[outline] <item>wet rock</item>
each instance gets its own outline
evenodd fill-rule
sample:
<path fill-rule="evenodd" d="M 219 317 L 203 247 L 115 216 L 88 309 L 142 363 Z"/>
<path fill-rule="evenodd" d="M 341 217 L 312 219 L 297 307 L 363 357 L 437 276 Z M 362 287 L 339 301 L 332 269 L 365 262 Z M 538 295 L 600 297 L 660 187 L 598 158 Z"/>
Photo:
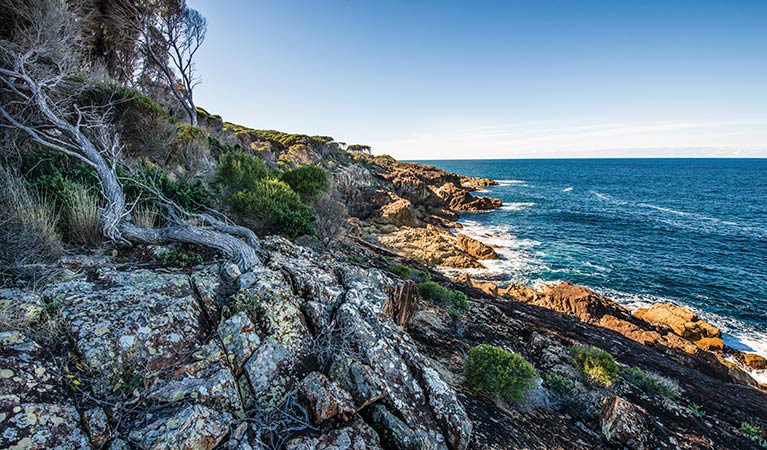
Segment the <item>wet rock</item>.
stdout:
<path fill-rule="evenodd" d="M 243 365 L 258 347 L 260 344 L 260 339 L 256 331 L 256 327 L 245 312 L 238 312 L 231 317 L 220 323 L 218 327 L 218 334 L 225 349 L 227 357 L 234 370 L 235 374 L 241 373 Z"/>
<path fill-rule="evenodd" d="M 701 348 L 705 350 L 719 351 L 723 350 L 723 343 L 721 339 L 721 331 L 717 328 L 705 321 L 700 319 L 694 312 L 686 308 L 670 304 L 655 304 L 648 308 L 640 308 L 633 314 L 637 317 L 652 324 L 670 328 L 674 333 L 682 337 L 691 341 Z"/>
<path fill-rule="evenodd" d="M 0 448 L 15 448 L 86 449 L 90 448 L 88 438 L 80 426 L 80 415 L 58 382 L 56 369 L 42 348 L 17 331 L 0 332 L 0 431 Z"/>
<path fill-rule="evenodd" d="M 600 415 L 600 421 L 602 433 L 606 440 L 612 444 L 624 446 L 631 449 L 640 450 L 645 448 L 649 432 L 647 426 L 647 414 L 645 410 L 640 407 L 635 405 L 628 401 L 616 396 L 609 396 L 604 399 L 602 409 Z"/>
<path fill-rule="evenodd" d="M 463 234 L 457 234 L 456 237 L 458 246 L 467 251 L 472 256 L 478 259 L 484 260 L 489 259 L 498 259 L 498 255 L 494 249 L 488 245 L 483 243 L 480 241 Z"/>
<path fill-rule="evenodd" d="M 312 372 L 302 380 L 298 388 L 297 395 L 298 400 L 308 412 L 313 422 L 318 424 L 337 417 L 342 421 L 347 421 L 355 411 L 355 409 L 351 395 L 329 380 L 326 376 L 319 372 Z"/>
<path fill-rule="evenodd" d="M 448 204 L 449 208 L 459 211 L 465 211 L 469 212 L 476 211 L 485 211 L 498 208 L 503 205 L 500 199 L 485 197 L 476 197 L 470 194 L 468 190 L 451 183 L 447 183 L 436 189 L 435 193 Z"/>
<path fill-rule="evenodd" d="M 214 448 L 222 441 L 229 431 L 228 423 L 231 419 L 225 415 L 200 405 L 190 405 L 168 418 L 161 418 L 144 427 L 130 432 L 130 440 L 136 445 L 141 448 L 161 450 L 210 450 Z"/>

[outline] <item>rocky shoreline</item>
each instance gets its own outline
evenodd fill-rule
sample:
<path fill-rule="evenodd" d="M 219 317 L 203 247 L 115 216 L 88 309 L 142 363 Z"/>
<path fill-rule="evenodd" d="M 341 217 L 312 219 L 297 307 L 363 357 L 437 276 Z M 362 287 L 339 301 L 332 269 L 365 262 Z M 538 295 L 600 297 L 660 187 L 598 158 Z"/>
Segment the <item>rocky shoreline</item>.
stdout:
<path fill-rule="evenodd" d="M 0 333 L 0 447 L 138 449 L 409 449 L 634 448 L 759 448 L 741 429 L 743 423 L 766 427 L 767 394 L 741 367 L 764 368 L 765 360 L 726 349 L 717 329 L 688 311 L 668 304 L 633 313 L 586 288 L 565 283 L 536 290 L 518 285 L 502 287 L 466 276 L 448 278 L 438 267 L 473 268 L 499 256 L 492 247 L 461 233 L 457 220 L 461 211 L 489 211 L 501 206 L 500 200 L 474 195 L 494 181 L 464 177 L 420 164 L 400 162 L 324 138 L 304 136 L 288 147 L 257 131 L 228 125 L 213 115 L 201 121 L 212 137 L 256 151 L 268 164 L 320 164 L 330 172 L 348 214 L 346 234 L 326 249 L 308 238 L 303 246 L 275 236 L 259 239 L 261 265 L 245 272 L 217 255 L 187 269 L 168 268 L 149 256 L 165 249 L 106 247 L 95 253 L 63 257 L 58 266 L 58 279 L 41 288 L 1 288 L 0 305 L 5 314 L 14 313 L 15 327 Z M 468 387 L 462 366 L 471 347 L 488 343 L 522 355 L 540 376 L 524 403 L 508 403 Z M 594 346 L 613 354 L 622 373 L 610 387 L 596 384 L 579 372 L 569 352 L 575 346 Z M 426 281 L 466 296 L 460 310 L 426 298 L 418 283 Z M 655 374 L 675 386 L 674 395 L 663 395 L 631 383 L 631 370 Z M 569 379 L 568 393 L 554 389 L 551 379 Z"/>

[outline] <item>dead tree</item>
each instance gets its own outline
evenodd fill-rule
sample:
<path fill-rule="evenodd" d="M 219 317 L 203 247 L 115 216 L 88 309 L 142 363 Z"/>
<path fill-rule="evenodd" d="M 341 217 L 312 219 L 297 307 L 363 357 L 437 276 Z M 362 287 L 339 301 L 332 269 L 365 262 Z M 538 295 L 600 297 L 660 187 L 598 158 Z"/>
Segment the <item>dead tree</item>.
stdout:
<path fill-rule="evenodd" d="M 196 126 L 198 122 L 196 107 L 194 102 L 193 91 L 200 81 L 194 66 L 194 57 L 204 41 L 207 28 L 206 19 L 197 11 L 187 6 L 185 0 L 154 0 L 145 3 L 142 10 L 138 12 L 139 22 L 128 20 L 124 24 L 136 23 L 140 37 L 139 49 L 145 57 L 145 72 L 156 72 L 162 84 L 179 102 L 188 116 L 191 125 Z M 135 15 L 137 11 L 126 11 L 125 16 Z"/>
<path fill-rule="evenodd" d="M 0 126 L 6 130 L 6 139 L 25 138 L 43 147 L 69 156 L 91 167 L 97 176 L 106 205 L 101 214 L 99 226 L 103 235 L 112 242 L 156 244 L 180 242 L 206 246 L 220 251 L 245 270 L 260 264 L 258 239 L 251 230 L 233 224 L 220 214 L 190 214 L 160 196 L 158 202 L 166 215 L 167 225 L 158 229 L 143 228 L 134 224 L 116 168 L 121 162 L 119 137 L 109 122 L 110 105 L 95 107 L 80 107 L 75 100 L 83 84 L 78 71 L 80 50 L 76 22 L 62 2 L 55 0 L 0 0 L 0 12 L 9 7 L 21 18 L 10 39 L 0 39 Z"/>

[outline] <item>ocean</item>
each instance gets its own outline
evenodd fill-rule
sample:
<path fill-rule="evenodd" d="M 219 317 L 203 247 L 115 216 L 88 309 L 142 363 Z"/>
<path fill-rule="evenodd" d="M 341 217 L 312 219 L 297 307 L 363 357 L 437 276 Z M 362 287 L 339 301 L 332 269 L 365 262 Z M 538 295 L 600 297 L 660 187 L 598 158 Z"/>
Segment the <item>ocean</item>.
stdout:
<path fill-rule="evenodd" d="M 722 329 L 726 345 L 767 356 L 767 159 L 571 159 L 567 160 L 470 160 L 416 161 L 464 175 L 492 178 L 500 184 L 477 194 L 501 198 L 505 206 L 493 212 L 462 214 L 463 232 L 498 247 L 502 260 L 486 262 L 486 269 L 472 270 L 475 276 L 500 283 L 511 281 L 534 285 L 563 281 L 586 286 L 632 309 L 654 303 L 665 302 L 686 306 Z"/>

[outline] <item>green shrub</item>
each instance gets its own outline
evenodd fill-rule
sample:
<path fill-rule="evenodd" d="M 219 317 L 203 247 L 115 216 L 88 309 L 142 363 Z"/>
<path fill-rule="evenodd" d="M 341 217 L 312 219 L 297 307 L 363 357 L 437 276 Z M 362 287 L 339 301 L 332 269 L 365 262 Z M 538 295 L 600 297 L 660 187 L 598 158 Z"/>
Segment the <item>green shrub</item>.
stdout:
<path fill-rule="evenodd" d="M 163 266 L 186 268 L 205 262 L 203 256 L 195 252 L 186 252 L 181 250 L 169 249 L 159 254 L 159 260 Z"/>
<path fill-rule="evenodd" d="M 105 105 L 110 102 L 128 104 L 120 107 L 124 109 L 127 106 L 134 106 L 139 109 L 145 114 L 155 115 L 166 118 L 170 118 L 169 113 L 158 103 L 151 97 L 134 88 L 129 87 L 117 82 L 106 81 L 95 83 L 83 92 L 84 101 L 94 105 Z"/>
<path fill-rule="evenodd" d="M 746 422 L 742 422 L 740 428 L 744 435 L 761 447 L 763 448 L 767 448 L 767 441 L 764 437 L 761 428 L 750 423 Z"/>
<path fill-rule="evenodd" d="M 402 265 L 394 265 L 390 270 L 392 273 L 400 277 L 405 278 L 409 278 L 411 270 L 409 267 Z"/>
<path fill-rule="evenodd" d="M 438 304 L 446 308 L 450 316 L 454 318 L 464 315 L 470 310 L 470 305 L 468 301 L 468 297 L 462 292 L 448 289 L 435 282 L 429 280 L 420 282 L 417 284 L 419 292 L 424 299 Z"/>
<path fill-rule="evenodd" d="M 595 347 L 587 346 L 574 346 L 570 348 L 570 353 L 573 359 L 575 366 L 586 375 L 598 383 L 607 386 L 612 385 L 619 375 L 619 368 L 614 359 L 609 353 Z"/>
<path fill-rule="evenodd" d="M 679 397 L 681 394 L 679 387 L 671 381 L 656 374 L 644 371 L 638 368 L 632 367 L 624 371 L 624 375 L 630 384 L 649 394 L 659 394 L 665 397 Z"/>
<path fill-rule="evenodd" d="M 305 202 L 310 202 L 317 199 L 321 194 L 329 189 L 330 185 L 330 178 L 328 172 L 320 167 L 311 165 L 306 165 L 285 171 L 281 176 L 281 180 L 287 183 L 301 198 Z"/>
<path fill-rule="evenodd" d="M 291 238 L 306 234 L 310 235 L 314 232 L 312 223 L 314 218 L 312 209 L 301 202 L 297 194 L 284 182 L 274 179 L 263 179 L 255 183 L 251 189 L 238 192 L 231 197 L 229 201 L 233 209 L 243 216 L 256 221 L 258 227 L 265 231 L 272 232 L 277 232 Z"/>
<path fill-rule="evenodd" d="M 267 167 L 263 160 L 252 154 L 241 150 L 236 150 L 223 153 L 220 157 L 216 177 L 216 181 L 227 188 L 229 192 L 234 193 L 247 190 L 252 190 L 259 181 L 276 175 L 272 170 Z"/>
<path fill-rule="evenodd" d="M 118 170 L 128 200 L 135 200 L 139 198 L 151 199 L 152 195 L 148 195 L 144 186 L 148 186 L 162 193 L 162 195 L 188 210 L 194 212 L 199 211 L 211 206 L 212 202 L 212 194 L 206 185 L 200 180 L 172 180 L 165 171 L 159 167 L 143 160 L 132 174 L 123 169 Z"/>
<path fill-rule="evenodd" d="M 471 349 L 468 356 L 464 362 L 464 372 L 468 383 L 471 388 L 508 401 L 519 401 L 523 399 L 526 392 L 534 388 L 534 381 L 537 376 L 535 368 L 520 355 L 492 345 L 482 344 Z"/>
<path fill-rule="evenodd" d="M 553 373 L 548 373 L 545 378 L 545 385 L 551 390 L 562 396 L 566 396 L 571 394 L 575 386 L 575 382 L 571 378 L 557 374 Z"/>

